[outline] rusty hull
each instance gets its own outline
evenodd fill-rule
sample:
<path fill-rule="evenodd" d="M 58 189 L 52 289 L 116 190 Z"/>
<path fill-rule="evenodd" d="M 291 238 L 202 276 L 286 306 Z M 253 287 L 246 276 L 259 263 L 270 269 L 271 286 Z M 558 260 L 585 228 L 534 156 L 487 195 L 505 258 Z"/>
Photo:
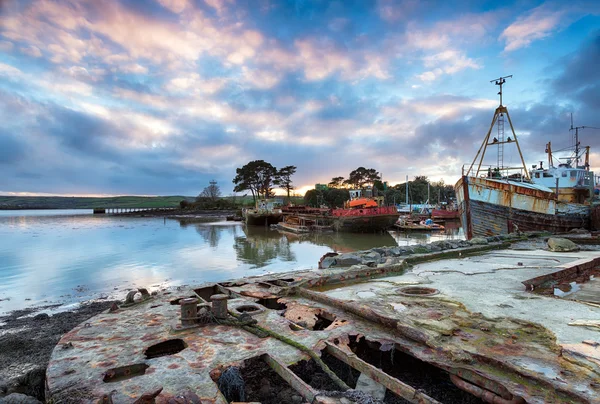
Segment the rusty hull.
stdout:
<path fill-rule="evenodd" d="M 155 403 L 167 403 L 179 396 L 197 395 L 202 403 L 226 403 L 214 380 L 227 367 L 240 364 L 247 359 L 260 356 L 309 402 L 337 402 L 319 396 L 317 392 L 290 373 L 287 366 L 309 358 L 306 353 L 273 337 L 262 338 L 237 326 L 211 323 L 189 328 L 180 328 L 178 299 L 203 294 L 208 290 L 227 294 L 230 312 L 252 304 L 263 308 L 250 313 L 260 326 L 316 351 L 326 350 L 411 402 L 437 402 L 431 398 L 355 357 L 347 345 L 350 336 L 364 336 L 367 340 L 381 343 L 387 349 L 396 349 L 447 371 L 457 381 L 498 397 L 522 398 L 529 403 L 561 402 L 568 403 L 599 403 L 600 391 L 600 363 L 581 356 L 581 350 L 568 354 L 556 342 L 554 335 L 540 324 L 505 317 L 490 318 L 468 311 L 464 305 L 443 294 L 432 297 L 405 296 L 387 287 L 374 291 L 374 297 L 357 301 L 340 300 L 301 286 L 327 284 L 329 277 L 340 286 L 351 285 L 350 280 L 338 278 L 344 270 L 330 271 L 315 270 L 239 281 L 184 290 L 159 291 L 157 295 L 128 307 L 98 315 L 64 335 L 53 352 L 47 371 L 47 396 L 57 402 L 99 402 L 109 396 L 115 403 L 132 403 L 143 395 L 161 390 L 155 398 Z M 555 371 L 560 376 L 555 378 L 518 366 L 524 359 Z M 366 267 L 367 278 L 381 279 L 384 285 L 393 271 L 376 271 Z M 158 356 L 147 358 L 148 347 L 174 340 L 182 340 L 168 349 L 154 349 Z M 333 322 L 325 329 L 313 331 L 316 316 L 325 316 Z M 270 298 L 286 307 L 267 308 L 256 303 Z M 474 247 L 455 251 L 463 254 L 480 251 Z"/>
<path fill-rule="evenodd" d="M 564 233 L 576 228 L 590 228 L 590 206 L 581 204 L 560 202 L 556 201 L 555 194 L 541 190 L 527 184 L 507 183 L 497 180 L 463 176 L 455 186 L 461 221 L 467 238 L 492 236 L 520 231 L 548 231 L 554 233 Z"/>

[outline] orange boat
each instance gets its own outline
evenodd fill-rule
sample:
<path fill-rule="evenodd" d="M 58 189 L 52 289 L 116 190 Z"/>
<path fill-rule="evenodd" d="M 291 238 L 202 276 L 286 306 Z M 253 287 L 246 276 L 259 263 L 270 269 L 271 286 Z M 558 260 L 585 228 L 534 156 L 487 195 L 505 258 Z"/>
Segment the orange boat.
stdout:
<path fill-rule="evenodd" d="M 379 206 L 377 202 L 375 200 L 368 198 L 361 197 L 361 198 L 354 199 L 347 202 L 348 207 L 353 208 L 366 208 L 377 207 Z"/>

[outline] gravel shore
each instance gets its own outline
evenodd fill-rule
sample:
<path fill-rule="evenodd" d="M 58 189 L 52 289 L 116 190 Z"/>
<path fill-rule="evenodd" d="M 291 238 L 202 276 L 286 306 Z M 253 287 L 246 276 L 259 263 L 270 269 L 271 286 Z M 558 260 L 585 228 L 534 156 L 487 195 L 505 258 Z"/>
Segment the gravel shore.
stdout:
<path fill-rule="evenodd" d="M 45 313 L 35 314 L 40 311 L 55 308 L 59 305 L 24 309 L 15 311 L 0 317 L 0 403 L 7 402 L 1 398 L 15 392 L 32 396 L 44 402 L 45 371 L 52 352 L 61 336 L 89 318 L 107 309 L 112 305 L 113 301 L 103 301 L 83 304 L 75 310 L 60 312 L 50 315 Z"/>

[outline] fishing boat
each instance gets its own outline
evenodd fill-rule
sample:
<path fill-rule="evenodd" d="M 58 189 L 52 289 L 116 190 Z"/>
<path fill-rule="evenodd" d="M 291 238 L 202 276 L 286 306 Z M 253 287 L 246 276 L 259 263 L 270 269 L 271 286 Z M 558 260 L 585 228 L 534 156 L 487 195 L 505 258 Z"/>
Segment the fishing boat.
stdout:
<path fill-rule="evenodd" d="M 343 208 L 331 209 L 331 219 L 334 230 L 338 231 L 359 232 L 379 232 L 384 231 L 392 226 L 399 217 L 396 206 L 383 206 L 383 197 L 364 197 L 358 192 L 355 197 L 348 201 Z"/>
<path fill-rule="evenodd" d="M 497 235 L 521 231 L 549 231 L 554 233 L 567 232 L 576 228 L 590 228 L 590 217 L 593 204 L 594 173 L 589 170 L 589 164 L 581 167 L 570 167 L 570 163 L 563 166 L 555 167 L 551 164 L 545 169 L 535 166 L 532 171 L 527 170 L 507 107 L 502 105 L 502 86 L 510 75 L 491 81 L 500 87 L 500 104 L 496 109 L 489 129 L 473 161 L 467 171 L 463 170 L 462 176 L 456 184 L 455 188 L 461 222 L 467 238 Z M 522 165 L 515 167 L 504 166 L 503 156 L 505 147 L 514 146 L 518 151 Z M 498 148 L 496 168 L 482 166 L 487 149 L 490 145 Z M 505 120 L 509 123 L 511 136 L 505 137 L 504 128 Z M 490 135 L 497 124 L 497 136 Z"/>
<path fill-rule="evenodd" d="M 306 214 L 305 215 L 299 214 L 292 214 L 290 215 L 284 215 L 284 219 L 275 226 L 278 230 L 301 234 L 315 232 L 320 232 L 331 231 L 333 230 L 331 225 L 329 225 L 330 219 L 321 216 Z"/>
<path fill-rule="evenodd" d="M 283 213 L 278 202 L 269 200 L 260 200 L 256 202 L 255 208 L 251 209 L 245 209 L 242 211 L 242 215 L 247 225 L 253 225 L 268 226 L 279 223 L 283 218 Z"/>
<path fill-rule="evenodd" d="M 459 212 L 457 208 L 453 205 L 449 204 L 441 204 L 435 207 L 431 212 L 431 219 L 439 221 L 459 220 L 460 218 Z"/>

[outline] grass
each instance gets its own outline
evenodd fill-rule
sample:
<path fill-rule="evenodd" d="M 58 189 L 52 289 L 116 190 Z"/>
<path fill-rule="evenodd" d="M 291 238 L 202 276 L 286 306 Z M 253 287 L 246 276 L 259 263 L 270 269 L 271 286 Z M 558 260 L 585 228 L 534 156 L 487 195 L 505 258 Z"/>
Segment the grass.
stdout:
<path fill-rule="evenodd" d="M 186 200 L 192 203 L 196 197 L 176 196 L 159 196 L 153 197 L 131 196 L 101 197 L 59 197 L 25 196 L 0 196 L 0 210 L 19 209 L 82 209 L 105 208 L 149 208 L 178 207 L 181 200 Z M 239 196 L 234 199 L 237 206 L 252 206 L 254 205 L 252 196 Z M 303 204 L 303 197 L 292 197 L 291 200 L 293 204 Z M 229 195 L 224 199 L 233 199 Z"/>
<path fill-rule="evenodd" d="M 13 209 L 82 209 L 105 208 L 139 208 L 178 207 L 180 201 L 186 199 L 192 201 L 194 197 L 176 196 L 163 196 L 151 197 L 129 196 L 107 197 L 48 197 L 18 196 L 0 196 L 0 210 Z"/>

